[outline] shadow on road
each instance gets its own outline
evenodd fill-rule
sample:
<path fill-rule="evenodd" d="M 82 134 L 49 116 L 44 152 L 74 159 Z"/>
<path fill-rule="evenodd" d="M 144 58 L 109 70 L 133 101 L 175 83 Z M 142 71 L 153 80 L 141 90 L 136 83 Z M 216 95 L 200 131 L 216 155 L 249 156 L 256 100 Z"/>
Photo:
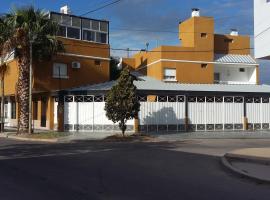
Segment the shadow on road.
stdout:
<path fill-rule="evenodd" d="M 69 143 L 46 144 L 42 143 L 20 142 L 19 143 L 13 142 L 11 144 L 0 146 L 0 160 L 7 159 L 35 157 L 50 156 L 60 156 L 78 154 L 107 151 L 130 149 L 151 148 L 170 149 L 174 149 L 176 146 L 176 144 L 171 142 L 113 142 L 95 141 L 80 140 Z M 189 141 L 184 141 L 182 142 L 178 142 L 177 145 L 185 144 Z"/>
<path fill-rule="evenodd" d="M 219 161 L 219 157 L 176 151 L 174 149 L 182 145 L 186 145 L 190 141 L 176 142 L 109 142 L 87 141 L 77 141 L 72 143 L 50 144 L 22 143 L 11 142 L 8 144 L 0 145 L 0 187 L 1 199 L 18 199 L 22 200 L 27 199 L 52 200 L 56 199 L 77 200 L 101 200 L 105 199 L 126 200 L 147 200 L 152 199 L 159 200 L 182 199 L 186 200 L 195 199 L 205 200 L 214 199 L 235 199 L 240 200 L 249 198 L 252 199 L 269 200 L 270 188 L 267 186 L 262 186 L 244 179 L 240 179 L 222 169 Z"/>

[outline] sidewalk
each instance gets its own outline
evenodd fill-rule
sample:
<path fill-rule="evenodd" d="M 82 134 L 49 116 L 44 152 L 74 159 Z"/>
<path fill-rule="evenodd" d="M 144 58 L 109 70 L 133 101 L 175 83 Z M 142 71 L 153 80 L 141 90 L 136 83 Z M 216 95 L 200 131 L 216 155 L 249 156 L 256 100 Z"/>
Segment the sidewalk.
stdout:
<path fill-rule="evenodd" d="M 78 140 L 102 140 L 108 137 L 117 134 L 114 132 L 91 132 L 79 133 L 73 132 L 75 133 L 70 133 L 70 135 L 61 137 L 51 138 L 46 139 L 38 138 L 33 138 L 23 137 L 19 135 L 17 135 L 13 132 L 6 132 L 4 133 L 0 133 L 0 138 L 7 138 L 16 140 L 27 141 L 38 142 L 55 143 L 70 142 Z M 132 133 L 126 133 L 126 135 L 130 135 Z"/>
<path fill-rule="evenodd" d="M 222 158 L 222 163 L 228 168 L 234 172 L 239 174 L 240 175 L 248 177 L 256 180 L 270 183 L 270 148 L 248 148 L 246 149 L 241 149 L 226 153 Z"/>
<path fill-rule="evenodd" d="M 270 131 L 264 130 L 260 131 L 219 131 L 199 132 L 174 132 L 168 133 L 168 132 L 148 133 L 158 138 L 161 141 L 176 141 L 184 139 L 270 139 Z"/>

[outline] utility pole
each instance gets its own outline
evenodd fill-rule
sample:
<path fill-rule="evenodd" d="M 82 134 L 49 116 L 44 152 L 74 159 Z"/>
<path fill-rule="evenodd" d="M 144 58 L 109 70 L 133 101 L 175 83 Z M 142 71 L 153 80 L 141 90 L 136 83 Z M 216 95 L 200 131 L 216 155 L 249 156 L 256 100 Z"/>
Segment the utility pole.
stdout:
<path fill-rule="evenodd" d="M 147 42 L 146 45 L 146 50 L 148 53 L 149 47 L 149 42 Z"/>
<path fill-rule="evenodd" d="M 129 52 L 130 50 L 131 49 L 127 48 L 127 58 L 131 57 L 130 56 Z"/>
<path fill-rule="evenodd" d="M 29 36 L 30 34 L 29 40 L 30 38 L 30 57 L 29 74 L 29 124 L 28 133 L 31 134 L 32 134 L 32 78 L 33 74 L 32 57 L 32 53 L 33 43 L 32 38 L 30 33 Z"/>

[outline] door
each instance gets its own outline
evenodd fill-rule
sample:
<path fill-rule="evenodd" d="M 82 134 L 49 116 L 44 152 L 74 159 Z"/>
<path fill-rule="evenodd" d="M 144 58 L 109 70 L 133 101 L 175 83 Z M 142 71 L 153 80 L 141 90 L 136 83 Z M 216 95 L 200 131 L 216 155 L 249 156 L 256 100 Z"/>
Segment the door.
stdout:
<path fill-rule="evenodd" d="M 46 127 L 46 123 L 47 119 L 46 117 L 47 109 L 48 101 L 46 97 L 44 98 L 42 98 L 41 103 L 41 127 Z"/>
<path fill-rule="evenodd" d="M 214 73 L 214 83 L 219 83 L 220 81 L 220 73 Z"/>

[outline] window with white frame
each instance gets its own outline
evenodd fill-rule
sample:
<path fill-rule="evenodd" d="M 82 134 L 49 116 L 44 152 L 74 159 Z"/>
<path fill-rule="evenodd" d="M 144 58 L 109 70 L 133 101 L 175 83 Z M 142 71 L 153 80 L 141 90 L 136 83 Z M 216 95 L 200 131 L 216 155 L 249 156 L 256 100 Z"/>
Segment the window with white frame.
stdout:
<path fill-rule="evenodd" d="M 68 78 L 67 71 L 67 64 L 61 63 L 54 63 L 53 66 L 53 77 L 56 78 Z"/>
<path fill-rule="evenodd" d="M 164 81 L 176 81 L 176 69 L 169 68 L 165 68 L 164 71 Z"/>
<path fill-rule="evenodd" d="M 59 13 L 51 13 L 51 19 L 58 23 L 59 25 L 58 36 L 75 39 L 77 39 L 94 42 L 108 44 L 109 40 L 108 41 L 109 29 L 109 24 L 107 21 L 103 21 L 73 16 L 68 15 Z"/>

